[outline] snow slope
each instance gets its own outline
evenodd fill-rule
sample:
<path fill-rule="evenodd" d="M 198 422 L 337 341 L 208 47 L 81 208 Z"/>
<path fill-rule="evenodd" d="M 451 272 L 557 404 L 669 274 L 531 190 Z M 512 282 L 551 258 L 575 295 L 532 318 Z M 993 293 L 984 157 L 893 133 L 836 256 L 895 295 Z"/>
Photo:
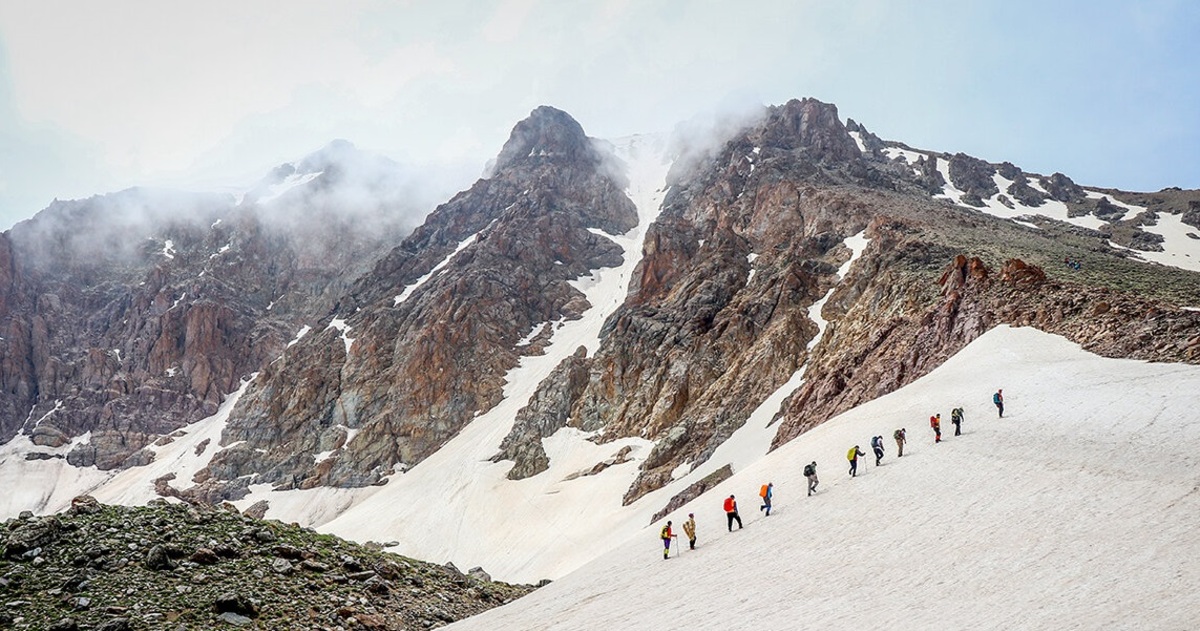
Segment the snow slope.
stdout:
<path fill-rule="evenodd" d="M 8 443 L 0 446 L 0 488 L 7 489 L 0 497 L 0 516 L 14 516 L 23 509 L 44 514 L 65 510 L 73 498 L 82 494 L 92 494 L 103 502 L 112 504 L 141 505 L 159 496 L 154 492 L 153 479 L 172 473 L 176 476 L 173 485 L 177 487 L 191 486 L 192 476 L 207 464 L 219 449 L 218 443 L 230 412 L 252 379 L 243 382 L 237 391 L 228 396 L 213 416 L 200 420 L 173 434 L 174 439 L 165 445 L 155 444 L 147 448 L 155 453 L 155 461 L 149 465 L 122 470 L 102 471 L 95 467 L 75 467 L 66 463 L 65 456 L 76 446 L 90 441 L 90 433 L 78 437 L 60 448 L 34 446 L 27 435 L 20 434 Z M 51 454 L 58 457 L 42 460 L 25 460 L 25 454 L 30 452 Z"/>
<path fill-rule="evenodd" d="M 662 561 L 657 523 L 581 569 L 509 605 L 447 627 L 454 630 L 745 629 L 1178 629 L 1195 628 L 1194 614 L 1200 610 L 1200 540 L 1194 527 L 1200 508 L 1200 367 L 1099 358 L 1063 339 L 1033 329 L 1000 327 L 987 333 L 929 375 L 896 392 L 848 412 L 799 437 L 669 517 L 678 525 L 690 510 L 697 514 L 699 547 Z M 881 468 L 870 458 L 855 480 L 847 477 L 845 451 L 877 434 L 885 435 L 888 453 Z M 935 445 L 925 418 L 965 407 L 964 434 Z M 732 492 L 741 497 L 745 529 L 727 533 L 719 499 Z M 753 509 L 755 490 L 769 479 L 775 483 L 775 512 L 769 519 Z M 816 496 L 806 498 L 801 466 L 815 458 L 823 481 Z M 907 426 L 910 439 L 904 458 L 896 459 L 892 431 Z M 989 398 L 997 386 L 1006 390 L 1007 417 L 999 420 Z"/>

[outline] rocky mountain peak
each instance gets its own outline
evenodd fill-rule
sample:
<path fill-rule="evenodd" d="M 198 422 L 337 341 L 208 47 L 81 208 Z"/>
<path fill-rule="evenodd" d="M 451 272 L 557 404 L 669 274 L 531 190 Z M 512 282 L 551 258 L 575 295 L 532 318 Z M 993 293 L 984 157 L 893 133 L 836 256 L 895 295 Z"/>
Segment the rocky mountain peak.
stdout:
<path fill-rule="evenodd" d="M 835 105 L 810 98 L 800 100 L 792 100 L 781 106 L 770 109 L 762 130 L 762 143 L 787 149 L 805 149 L 817 160 L 849 161 L 862 155 L 840 119 Z"/>
<path fill-rule="evenodd" d="M 592 162 L 597 158 L 581 125 L 567 113 L 549 106 L 540 106 L 531 112 L 530 116 L 518 123 L 496 159 L 495 170 L 499 171 L 523 160 L 553 158 L 565 159 L 569 161 L 587 160 Z"/>

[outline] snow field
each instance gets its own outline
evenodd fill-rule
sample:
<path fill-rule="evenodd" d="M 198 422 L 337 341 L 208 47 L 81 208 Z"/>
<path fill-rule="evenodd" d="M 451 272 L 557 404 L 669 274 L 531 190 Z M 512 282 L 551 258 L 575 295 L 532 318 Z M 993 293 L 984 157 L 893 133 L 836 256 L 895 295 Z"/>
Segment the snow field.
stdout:
<path fill-rule="evenodd" d="M 39 514 L 56 512 L 69 506 L 72 499 L 79 494 L 78 490 L 91 488 L 106 478 L 106 474 L 93 467 L 79 468 L 69 465 L 64 458 L 76 446 L 87 442 L 91 436 L 90 432 L 73 439 L 69 444 L 58 448 L 40 447 L 33 444 L 28 435 L 19 434 L 7 443 L 0 446 L 0 488 L 6 489 L 0 496 L 0 515 L 13 518 L 22 511 L 29 510 Z M 25 455 L 32 452 L 40 452 L 58 455 L 63 457 L 44 460 L 26 460 Z"/>
<path fill-rule="evenodd" d="M 967 193 L 958 189 L 951 183 L 948 160 L 939 160 L 937 167 L 945 182 L 942 194 L 934 197 L 948 199 L 956 204 L 995 216 L 1016 221 L 1020 217 L 1031 215 L 1039 215 L 1090 229 L 1097 229 L 1107 224 L 1093 215 L 1070 217 L 1066 203 L 1047 198 L 1041 206 L 1026 206 L 1006 192 L 1013 181 L 994 173 L 992 177 L 1000 192 L 988 198 L 982 200 L 985 206 L 980 208 L 963 203 L 962 196 Z M 1014 206 L 1010 209 L 999 201 L 999 195 L 1005 195 Z M 1037 190 L 1045 192 L 1036 181 L 1031 179 L 1030 186 Z"/>
<path fill-rule="evenodd" d="M 71 496 L 89 493 L 103 503 L 133 506 L 145 504 L 158 496 L 154 491 L 153 480 L 173 472 L 175 476 L 170 485 L 183 490 L 193 485 L 193 476 L 208 464 L 217 452 L 232 445 L 221 446 L 220 441 L 230 413 L 258 373 L 243 381 L 238 389 L 223 401 L 216 414 L 179 430 L 175 439 L 166 445 L 152 445 L 147 448 L 155 453 L 155 460 L 145 467 L 136 467 L 117 472 L 97 472 L 103 475 L 99 484 L 89 489 L 76 489 Z M 205 440 L 209 441 L 198 454 L 197 450 Z M 68 506 L 71 498 L 67 498 L 63 507 Z"/>
<path fill-rule="evenodd" d="M 514 603 L 447 627 L 454 630 L 565 629 L 854 629 L 882 625 L 890 629 L 1191 629 L 1200 606 L 1200 570 L 1192 560 L 1200 548 L 1193 526 L 1200 507 L 1200 421 L 1193 412 L 1200 403 L 1200 367 L 1099 358 L 1060 338 L 1032 329 L 1000 327 L 985 334 L 932 373 L 902 389 L 850 411 L 802 435 L 668 517 L 678 526 L 690 511 L 697 514 L 699 548 L 663 562 L 657 522 L 593 562 Z M 871 435 L 883 435 L 888 451 L 880 468 L 869 453 L 854 480 L 847 475 L 846 451 L 856 443 L 867 451 Z M 934 444 L 927 417 L 958 406 L 965 407 L 964 435 L 956 437 L 945 422 L 943 444 Z M 720 500 L 732 492 L 739 497 L 745 529 L 727 533 Z M 757 509 L 756 489 L 768 480 L 775 483 L 774 513 L 767 519 Z M 816 459 L 821 484 L 815 497 L 806 497 L 802 466 Z M 903 458 L 896 458 L 892 430 L 906 426 L 910 438 Z M 989 396 L 1000 386 L 1006 391 L 1006 418 L 998 419 Z"/>
<path fill-rule="evenodd" d="M 848 132 L 850 136 L 855 142 L 860 152 L 864 153 L 868 153 L 868 150 L 863 140 L 860 132 L 855 131 L 851 132 Z"/>
<path fill-rule="evenodd" d="M 1184 224 L 1181 216 L 1167 213 L 1158 213 L 1158 221 L 1156 225 L 1142 227 L 1147 232 L 1158 234 L 1164 237 L 1162 252 L 1144 251 L 1137 251 L 1139 257 L 1158 263 L 1194 271 L 1200 271 L 1200 240 L 1187 235 L 1190 234 L 1200 235 L 1200 229 Z"/>
<path fill-rule="evenodd" d="M 151 445 L 147 448 L 155 453 L 155 461 L 149 465 L 118 471 L 102 471 L 94 467 L 73 467 L 64 458 L 76 446 L 90 441 L 90 432 L 75 438 L 68 444 L 58 448 L 34 446 L 27 435 L 19 434 L 7 444 L 0 446 L 0 485 L 7 491 L 0 495 L 0 515 L 13 516 L 23 510 L 30 510 L 38 514 L 50 514 L 66 509 L 74 497 L 90 493 L 102 502 L 114 504 L 141 505 L 156 497 L 152 481 L 169 473 L 177 474 L 172 486 L 183 487 L 192 486 L 191 477 L 207 464 L 213 455 L 221 449 L 218 442 L 230 412 L 253 377 L 222 402 L 216 414 L 180 430 L 178 438 L 164 446 Z M 25 453 L 42 452 L 64 456 L 46 460 L 24 460 Z M 211 442 L 199 456 L 195 452 L 197 447 L 205 438 Z"/>

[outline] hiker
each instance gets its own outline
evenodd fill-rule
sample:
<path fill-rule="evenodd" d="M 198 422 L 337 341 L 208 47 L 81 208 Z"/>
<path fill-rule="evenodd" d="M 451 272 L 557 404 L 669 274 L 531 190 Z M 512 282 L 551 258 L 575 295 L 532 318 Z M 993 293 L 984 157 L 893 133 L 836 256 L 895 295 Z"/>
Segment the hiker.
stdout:
<path fill-rule="evenodd" d="M 952 409 L 951 418 L 952 423 L 955 427 L 954 436 L 961 436 L 961 425 L 964 420 L 964 412 L 962 407 Z"/>
<path fill-rule="evenodd" d="M 664 546 L 663 558 L 665 559 L 669 558 L 670 546 L 672 538 L 677 538 L 677 535 L 673 534 L 671 526 L 672 526 L 672 522 L 668 521 L 666 525 L 662 528 L 660 533 Z"/>
<path fill-rule="evenodd" d="M 724 502 L 724 509 L 727 515 L 728 529 L 731 533 L 733 524 L 736 519 L 739 529 L 743 528 L 742 522 L 738 513 L 735 497 L 732 493 Z"/>
<path fill-rule="evenodd" d="M 935 443 L 941 443 L 940 413 L 934 416 L 931 416 L 930 421 L 930 427 L 934 430 L 935 434 Z"/>
<path fill-rule="evenodd" d="M 993 402 L 998 410 L 999 417 L 1002 418 L 1004 409 L 1003 400 L 1002 389 L 998 389 L 996 393 L 993 396 Z"/>
<path fill-rule="evenodd" d="M 902 428 L 894 430 L 893 436 L 898 446 L 898 452 L 897 457 L 902 457 L 903 453 L 903 447 L 906 441 L 906 429 Z"/>
<path fill-rule="evenodd" d="M 760 506 L 760 511 L 765 510 L 766 516 L 770 516 L 771 506 L 771 502 L 773 491 L 773 483 L 769 482 L 767 485 L 763 485 L 760 490 L 760 496 L 764 503 Z"/>
<path fill-rule="evenodd" d="M 696 541 L 696 526 L 693 513 L 688 513 L 688 520 L 683 523 L 682 527 L 689 540 L 689 545 L 690 549 L 694 550 Z"/>
<path fill-rule="evenodd" d="M 815 492 L 819 482 L 816 471 L 816 462 L 814 461 L 804 467 L 803 473 L 808 480 L 808 496 L 811 496 Z"/>
<path fill-rule="evenodd" d="M 871 444 L 876 460 L 876 465 L 881 466 L 881 460 L 884 455 L 884 450 L 882 436 L 876 436 L 872 438 Z"/>
<path fill-rule="evenodd" d="M 859 446 L 855 445 L 848 453 L 847 456 L 850 463 L 849 473 L 852 477 L 856 477 L 858 457 L 867 455 L 861 451 Z"/>

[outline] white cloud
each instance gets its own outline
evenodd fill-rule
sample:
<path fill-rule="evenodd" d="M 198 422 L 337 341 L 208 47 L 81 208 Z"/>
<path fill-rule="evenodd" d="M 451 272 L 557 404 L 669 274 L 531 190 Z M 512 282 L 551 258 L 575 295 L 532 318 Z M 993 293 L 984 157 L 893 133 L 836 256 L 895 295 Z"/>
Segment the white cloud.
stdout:
<path fill-rule="evenodd" d="M 518 37 L 531 11 L 537 5 L 537 0 L 505 0 L 498 5 L 491 18 L 481 29 L 481 33 L 487 41 L 494 43 L 504 43 L 513 41 Z"/>

